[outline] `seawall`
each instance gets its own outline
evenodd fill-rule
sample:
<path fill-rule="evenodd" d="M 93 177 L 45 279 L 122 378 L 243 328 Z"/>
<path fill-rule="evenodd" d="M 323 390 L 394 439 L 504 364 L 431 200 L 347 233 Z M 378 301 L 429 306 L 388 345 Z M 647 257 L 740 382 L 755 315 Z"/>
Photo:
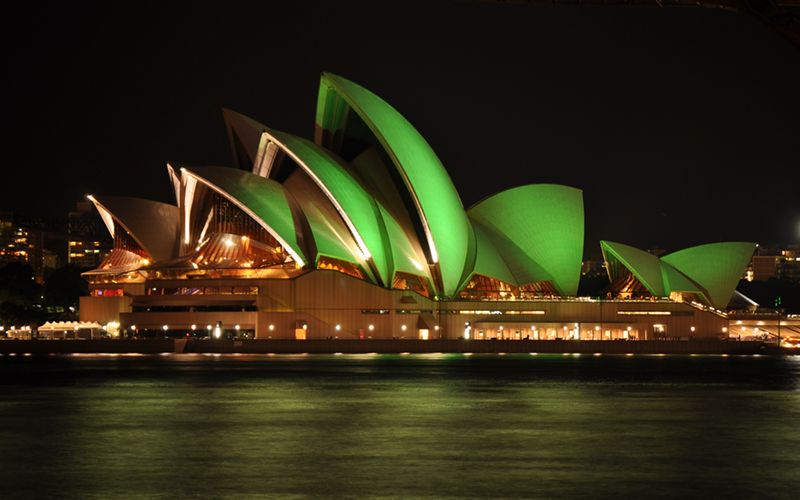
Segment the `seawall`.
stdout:
<path fill-rule="evenodd" d="M 761 342 L 711 340 L 683 341 L 564 341 L 508 340 L 479 341 L 469 340 L 241 340 L 159 339 L 129 340 L 98 339 L 94 340 L 10 340 L 0 341 L 0 354 L 138 353 L 143 354 L 176 353 L 322 354 L 407 353 L 545 353 L 660 354 L 721 354 L 738 355 L 761 354 L 796 354 L 796 350 L 782 349 L 775 345 Z"/>

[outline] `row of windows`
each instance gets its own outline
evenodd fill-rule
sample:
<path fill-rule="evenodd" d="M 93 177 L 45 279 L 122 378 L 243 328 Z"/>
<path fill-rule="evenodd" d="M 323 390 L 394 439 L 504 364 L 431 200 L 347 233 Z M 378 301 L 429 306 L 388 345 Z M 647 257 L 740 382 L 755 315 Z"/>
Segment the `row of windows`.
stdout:
<path fill-rule="evenodd" d="M 642 311 L 644 310 L 628 311 L 623 310 L 621 311 L 617 311 L 617 315 L 640 316 L 693 316 L 695 312 L 691 311 Z"/>
<path fill-rule="evenodd" d="M 184 306 L 168 306 L 132 306 L 133 312 L 252 312 L 257 311 L 256 305 L 206 305 Z"/>
<path fill-rule="evenodd" d="M 77 246 L 85 246 L 83 245 L 97 247 L 101 246 L 101 242 L 97 241 L 86 242 L 82 241 L 71 240 L 68 244 L 70 247 Z"/>
<path fill-rule="evenodd" d="M 258 295 L 258 286 L 245 286 L 243 287 L 152 287 L 147 290 L 147 295 Z"/>
<path fill-rule="evenodd" d="M 503 311 L 499 310 L 450 310 L 442 309 L 438 313 L 448 315 L 499 315 L 503 314 L 512 315 L 544 315 L 546 311 L 540 310 L 507 310 Z M 407 309 L 396 309 L 395 314 L 432 314 L 435 312 L 431 309 L 415 310 Z M 391 313 L 389 309 L 361 309 L 362 314 L 374 314 L 383 315 Z"/>

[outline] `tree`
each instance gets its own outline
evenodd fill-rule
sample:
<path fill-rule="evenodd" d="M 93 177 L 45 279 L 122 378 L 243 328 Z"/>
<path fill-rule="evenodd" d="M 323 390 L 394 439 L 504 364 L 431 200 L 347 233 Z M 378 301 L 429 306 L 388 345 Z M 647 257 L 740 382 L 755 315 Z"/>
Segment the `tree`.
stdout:
<path fill-rule="evenodd" d="M 11 262 L 0 268 L 0 303 L 7 302 L 11 302 L 23 306 L 31 306 L 39 299 L 40 285 L 35 282 L 33 270 L 28 264 L 17 262 Z"/>
<path fill-rule="evenodd" d="M 81 276 L 80 270 L 73 266 L 69 265 L 57 269 L 50 274 L 46 279 L 44 296 L 48 307 L 62 307 L 66 309 L 73 307 L 77 309 L 80 296 L 89 295 L 88 284 Z"/>
<path fill-rule="evenodd" d="M 32 268 L 27 264 L 19 262 L 11 262 L 0 268 L 0 323 L 7 323 L 14 324 L 35 321 L 40 315 L 41 310 L 36 308 L 39 304 L 41 288 L 35 280 Z"/>

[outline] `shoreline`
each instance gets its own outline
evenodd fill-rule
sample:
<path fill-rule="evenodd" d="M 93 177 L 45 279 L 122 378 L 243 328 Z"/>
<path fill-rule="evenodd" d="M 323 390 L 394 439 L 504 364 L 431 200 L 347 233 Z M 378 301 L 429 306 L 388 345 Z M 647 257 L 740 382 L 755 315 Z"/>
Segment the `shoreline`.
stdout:
<path fill-rule="evenodd" d="M 509 353 L 576 354 L 652 354 L 771 355 L 798 355 L 798 350 L 785 348 L 762 342 L 713 340 L 681 341 L 660 340 L 656 341 L 617 341 L 477 340 L 288 340 L 212 340 L 190 339 L 154 339 L 124 340 L 99 339 L 95 340 L 0 340 L 0 354 L 120 354 L 124 353 L 145 354 L 181 353 L 216 354 L 414 354 L 452 353 L 497 354 Z"/>

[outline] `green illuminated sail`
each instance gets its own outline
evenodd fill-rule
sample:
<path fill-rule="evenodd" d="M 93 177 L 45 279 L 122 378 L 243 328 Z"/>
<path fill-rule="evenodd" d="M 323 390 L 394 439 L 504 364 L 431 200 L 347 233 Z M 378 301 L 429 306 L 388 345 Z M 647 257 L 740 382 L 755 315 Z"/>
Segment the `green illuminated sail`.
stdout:
<path fill-rule="evenodd" d="M 458 194 L 442 164 L 428 143 L 404 117 L 387 103 L 373 93 L 350 81 L 335 75 L 323 73 L 321 80 L 317 107 L 315 140 L 319 144 L 335 144 L 342 138 L 349 113 L 354 112 L 363 120 L 391 160 L 414 204 L 425 236 L 430 262 L 439 266 L 442 280 L 441 296 L 454 296 L 460 283 L 467 257 L 469 234 L 469 224 Z"/>
<path fill-rule="evenodd" d="M 567 186 L 548 184 L 537 184 L 513 188 L 489 197 L 469 209 L 469 216 L 480 223 L 492 233 L 502 235 L 504 239 L 494 237 L 494 241 L 516 278 L 517 283 L 523 284 L 538 281 L 552 281 L 556 289 L 563 295 L 573 295 L 577 293 L 583 255 L 584 223 L 582 191 Z"/>

